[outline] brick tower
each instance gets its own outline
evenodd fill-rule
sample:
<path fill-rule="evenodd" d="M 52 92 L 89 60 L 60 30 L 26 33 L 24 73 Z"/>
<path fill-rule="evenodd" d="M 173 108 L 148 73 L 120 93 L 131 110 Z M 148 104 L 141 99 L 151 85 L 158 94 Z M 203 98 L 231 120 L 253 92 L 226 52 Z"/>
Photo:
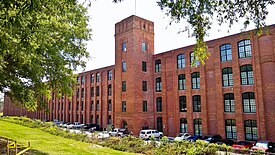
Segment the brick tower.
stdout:
<path fill-rule="evenodd" d="M 115 83 L 116 87 L 115 94 L 115 116 L 114 121 L 115 127 L 126 127 L 136 135 L 137 135 L 142 128 L 154 128 L 154 119 L 153 114 L 154 110 L 153 105 L 153 90 L 154 85 L 152 77 L 153 77 L 153 68 L 152 59 L 154 52 L 154 23 L 152 22 L 133 15 L 115 24 Z"/>

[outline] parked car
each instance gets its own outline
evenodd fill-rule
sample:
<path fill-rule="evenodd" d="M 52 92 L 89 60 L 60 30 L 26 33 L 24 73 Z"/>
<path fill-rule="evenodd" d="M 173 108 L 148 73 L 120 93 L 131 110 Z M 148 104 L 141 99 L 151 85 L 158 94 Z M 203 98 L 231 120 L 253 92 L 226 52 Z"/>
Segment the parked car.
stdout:
<path fill-rule="evenodd" d="M 130 135 L 128 134 L 132 134 L 127 130 L 128 129 L 123 128 L 119 129 L 118 136 L 120 137 L 124 137 Z"/>
<path fill-rule="evenodd" d="M 140 138 L 145 139 L 150 139 L 153 135 L 155 138 L 159 138 L 163 137 L 163 133 L 156 130 L 151 129 L 147 129 L 145 130 L 141 130 L 139 136 Z"/>
<path fill-rule="evenodd" d="M 121 128 L 115 128 L 111 131 L 109 131 L 109 135 L 112 136 L 118 136 L 119 130 Z"/>
<path fill-rule="evenodd" d="M 61 121 L 59 122 L 58 122 L 57 126 L 60 127 L 62 127 L 64 123 L 65 122 Z"/>
<path fill-rule="evenodd" d="M 53 121 L 54 125 L 59 126 L 62 122 L 60 120 L 60 122 L 56 119 Z"/>
<path fill-rule="evenodd" d="M 110 136 L 108 132 L 106 131 L 102 131 L 104 132 L 99 132 L 97 136 L 98 139 L 103 139 L 111 137 Z"/>
<path fill-rule="evenodd" d="M 251 142 L 247 141 L 241 141 L 237 142 L 235 145 L 234 143 L 232 147 L 235 149 L 250 149 L 253 145 Z"/>
<path fill-rule="evenodd" d="M 253 145 L 255 146 L 252 146 L 251 150 L 262 150 L 260 151 L 275 153 L 275 143 L 274 143 L 270 141 L 258 141 Z"/>
<path fill-rule="evenodd" d="M 234 146 L 232 145 L 236 143 L 236 141 L 232 139 L 226 139 L 222 142 L 225 144 L 229 146 Z"/>
<path fill-rule="evenodd" d="M 67 124 L 66 128 L 67 126 L 67 129 L 73 129 L 74 128 L 74 124 L 72 123 L 68 123 L 70 124 Z"/>
<path fill-rule="evenodd" d="M 61 126 L 64 128 L 68 128 L 66 127 L 72 123 L 65 123 Z"/>
<path fill-rule="evenodd" d="M 188 140 L 186 139 L 192 136 L 188 133 L 181 133 L 177 135 L 174 140 Z"/>
<path fill-rule="evenodd" d="M 129 134 L 128 130 L 124 128 L 114 128 L 113 130 L 109 132 L 109 135 L 112 136 L 117 136 L 122 137 L 130 135 Z"/>
<path fill-rule="evenodd" d="M 203 141 L 209 143 L 217 143 L 220 144 L 218 143 L 222 144 L 223 142 L 223 140 L 221 136 L 219 135 L 206 135 L 208 136 L 204 136 L 202 140 Z"/>
<path fill-rule="evenodd" d="M 90 132 L 99 131 L 103 131 L 103 127 L 102 129 L 98 124 L 94 124 L 90 126 L 93 126 L 87 130 Z"/>
<path fill-rule="evenodd" d="M 89 130 L 91 128 L 95 128 L 95 127 L 99 128 L 101 127 L 97 124 L 89 123 L 87 124 L 85 124 L 82 129 L 85 130 Z"/>
<path fill-rule="evenodd" d="M 66 126 L 68 127 L 66 128 L 70 129 L 74 128 L 75 129 L 79 129 L 83 127 L 85 125 L 83 124 L 78 123 L 80 122 L 75 122 Z"/>
<path fill-rule="evenodd" d="M 203 138 L 200 136 L 192 136 L 186 139 L 191 142 L 196 142 L 196 140 Z"/>

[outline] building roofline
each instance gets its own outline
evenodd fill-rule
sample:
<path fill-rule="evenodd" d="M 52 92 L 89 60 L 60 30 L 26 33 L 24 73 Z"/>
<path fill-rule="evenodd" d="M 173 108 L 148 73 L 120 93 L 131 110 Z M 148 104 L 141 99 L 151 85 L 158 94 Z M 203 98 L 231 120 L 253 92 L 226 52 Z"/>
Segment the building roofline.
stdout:
<path fill-rule="evenodd" d="M 83 74 L 85 74 L 89 72 L 96 72 L 96 71 L 110 68 L 114 68 L 114 65 L 110 65 L 110 66 L 103 67 L 95 69 L 82 72 L 77 73 L 78 75 Z"/>
<path fill-rule="evenodd" d="M 248 30 L 241 32 L 225 36 L 217 38 L 211 40 L 205 41 L 206 43 L 207 44 L 218 40 L 232 37 L 237 35 L 241 35 L 242 34 L 251 32 L 257 30 L 255 27 L 254 29 L 250 30 Z M 191 44 L 193 45 L 182 46 L 184 47 L 175 48 L 171 50 L 158 53 L 159 54 L 154 54 L 154 56 L 158 56 L 164 54 L 175 51 L 185 48 L 190 48 L 194 46 L 196 44 Z M 263 29 L 268 28 L 275 27 L 275 24 L 270 24 L 272 25 L 268 25 L 264 27 L 263 28 Z"/>
<path fill-rule="evenodd" d="M 133 18 L 138 18 L 149 22 L 154 23 L 153 21 L 143 18 L 139 16 L 133 15 L 132 15 L 128 16 L 128 17 L 123 19 L 116 23 L 114 24 L 117 25 L 117 24 L 130 19 Z"/>
<path fill-rule="evenodd" d="M 258 29 L 251 29 L 253 30 L 249 30 L 234 34 L 232 34 L 227 36 L 221 37 L 214 39 L 206 41 L 206 44 L 222 39 L 228 38 L 238 35 L 251 32 L 256 30 Z M 173 49 L 172 50 L 166 51 L 156 54 L 153 55 L 154 57 L 165 54 L 171 52 L 179 50 L 185 48 L 190 48 L 194 46 L 196 44 L 192 44 L 192 45 L 185 46 Z M 108 66 L 95 69 L 82 72 L 76 74 L 79 74 L 77 75 L 84 74 L 90 72 L 95 72 L 99 70 L 110 68 L 114 67 L 116 65 L 112 65 Z M 135 15 L 132 15 L 128 17 L 120 21 L 120 22 L 128 19 L 129 18 L 135 17 L 140 18 L 146 20 L 148 20 Z M 273 24 L 263 27 L 263 29 L 266 28 L 275 27 L 275 24 Z"/>

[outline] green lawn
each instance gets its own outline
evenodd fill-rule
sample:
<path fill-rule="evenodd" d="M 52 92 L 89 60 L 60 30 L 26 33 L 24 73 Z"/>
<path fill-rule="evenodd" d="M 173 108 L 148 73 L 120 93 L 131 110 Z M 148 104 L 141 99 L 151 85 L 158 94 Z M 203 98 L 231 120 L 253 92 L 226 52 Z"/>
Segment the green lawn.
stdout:
<path fill-rule="evenodd" d="M 27 142 L 30 141 L 31 143 L 31 147 L 32 149 L 37 150 L 42 153 L 36 153 L 38 154 L 42 154 L 46 155 L 47 154 L 52 155 L 56 154 L 57 155 L 70 155 L 68 154 L 77 155 L 83 155 L 87 154 L 92 155 L 90 154 L 99 155 L 122 155 L 131 154 L 133 153 L 122 152 L 110 149 L 111 148 L 93 148 L 91 144 L 68 139 L 52 135 L 48 133 L 46 133 L 38 129 L 34 129 L 15 124 L 7 122 L 0 120 L 0 136 L 6 137 L 15 140 L 19 143 L 27 146 Z"/>

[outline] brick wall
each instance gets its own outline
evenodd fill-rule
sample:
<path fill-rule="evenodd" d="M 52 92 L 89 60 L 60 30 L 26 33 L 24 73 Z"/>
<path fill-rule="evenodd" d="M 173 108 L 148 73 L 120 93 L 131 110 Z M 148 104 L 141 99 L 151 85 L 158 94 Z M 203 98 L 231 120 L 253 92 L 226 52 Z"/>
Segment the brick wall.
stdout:
<path fill-rule="evenodd" d="M 115 65 L 95 70 L 79 73 L 80 80 L 78 85 L 74 87 L 74 94 L 72 98 L 59 98 L 55 97 L 49 101 L 50 113 L 46 114 L 41 112 L 31 113 L 17 107 L 12 104 L 9 98 L 5 96 L 4 115 L 26 115 L 30 117 L 41 118 L 45 118 L 49 120 L 58 119 L 67 122 L 95 123 L 97 115 L 99 118 L 98 123 L 105 128 L 108 124 L 108 119 L 111 115 L 111 123 L 118 127 L 126 127 L 137 136 L 143 127 L 158 128 L 163 131 L 165 135 L 174 136 L 180 132 L 180 118 L 187 118 L 188 133 L 194 134 L 194 119 L 198 118 L 202 120 L 202 135 L 213 134 L 220 134 L 224 139 L 226 136 L 225 120 L 231 119 L 236 120 L 237 140 L 243 140 L 246 138 L 244 120 L 257 120 L 258 139 L 275 141 L 275 130 L 273 129 L 275 125 L 275 24 L 268 27 L 269 33 L 259 36 L 253 35 L 254 31 L 245 32 L 209 41 L 207 43 L 210 56 L 206 61 L 205 65 L 200 65 L 197 67 L 190 66 L 190 53 L 193 49 L 193 46 L 188 46 L 158 54 L 154 54 L 154 23 L 136 16 L 131 16 L 115 24 Z M 246 92 L 253 92 L 255 95 L 256 109 L 256 113 L 244 113 L 242 94 Z M 240 67 L 247 64 L 252 65 L 254 85 L 241 85 Z M 251 57 L 243 58 L 239 58 L 238 51 L 238 41 L 250 39 L 252 53 Z M 235 112 L 224 112 L 224 93 L 234 93 Z M 233 86 L 223 87 L 222 70 L 227 67 L 232 67 Z M 231 44 L 232 60 L 221 62 L 220 46 L 226 44 Z M 200 75 L 200 89 L 191 89 L 192 80 L 191 75 L 197 71 Z M 192 97 L 196 95 L 200 95 L 201 101 L 201 112 L 193 112 L 193 106 Z M 184 74 L 186 81 L 186 90 L 178 90 L 178 75 Z M 185 55 L 185 68 L 177 69 L 177 57 L 180 53 Z M 179 96 L 186 96 L 186 100 L 187 112 L 180 112 L 179 101 Z M 162 97 L 162 112 L 156 111 L 156 98 Z M 156 92 L 156 78 L 161 77 L 162 88 L 162 92 Z M 155 73 L 155 60 L 161 60 L 161 72 Z M 147 91 L 142 91 L 142 81 L 147 81 Z M 112 85 L 112 96 L 107 95 L 108 85 Z M 126 92 L 122 92 L 122 81 L 126 81 Z M 141 45 L 144 41 L 148 47 L 144 53 Z M 122 62 L 126 61 L 126 72 L 122 72 Z M 122 113 L 122 102 L 126 101 L 126 111 Z M 112 103 L 112 110 L 108 112 L 108 102 L 110 99 Z M 147 101 L 147 111 L 143 111 L 143 101 Z M 108 71 L 112 71 L 112 80 L 107 79 Z M 146 62 L 146 71 L 142 71 L 142 61 Z M 100 81 L 96 83 L 96 74 L 100 72 Z M 98 86 L 101 94 L 96 97 L 96 87 Z M 122 51 L 122 44 L 126 43 L 126 51 Z M 162 124 L 158 126 L 157 119 L 161 117 Z M 94 97 L 91 97 L 91 88 L 94 88 Z M 99 110 L 96 112 L 96 104 L 99 100 Z M 94 102 L 94 109 L 90 110 L 92 101 Z M 81 84 L 81 77 L 84 76 L 84 84 Z M 84 94 L 83 99 L 80 95 L 83 88 Z M 94 76 L 94 83 L 91 82 L 92 73 Z M 77 90 L 79 90 L 79 97 L 77 98 Z M 84 108 L 82 112 L 82 100 Z M 77 104 L 79 107 L 77 111 Z"/>

